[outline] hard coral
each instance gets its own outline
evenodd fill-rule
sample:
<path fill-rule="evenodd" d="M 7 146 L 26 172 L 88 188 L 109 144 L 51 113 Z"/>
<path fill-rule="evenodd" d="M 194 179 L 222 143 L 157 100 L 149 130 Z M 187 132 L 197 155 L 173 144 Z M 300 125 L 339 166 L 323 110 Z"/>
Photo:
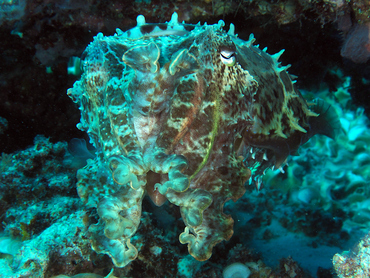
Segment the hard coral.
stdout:
<path fill-rule="evenodd" d="M 369 36 L 370 30 L 370 22 L 364 24 L 358 24 L 352 27 L 349 33 L 346 37 L 345 41 L 341 50 L 341 55 L 345 58 L 349 59 L 355 63 L 365 63 L 369 60 L 370 56 L 370 40 Z"/>
<path fill-rule="evenodd" d="M 365 0 L 355 0 L 357 1 L 351 0 L 346 0 L 346 1 L 350 6 L 354 14 L 354 16 L 358 23 L 362 24 L 366 23 L 370 21 L 370 9 L 369 2 Z"/>
<path fill-rule="evenodd" d="M 352 277 L 350 278 L 370 277 L 370 252 L 369 248 L 370 244 L 370 234 L 367 234 L 359 243 L 357 247 L 355 252 L 351 255 L 347 253 L 339 254 L 335 254 L 333 258 L 333 262 L 334 268 L 339 278 L 347 278 Z"/>

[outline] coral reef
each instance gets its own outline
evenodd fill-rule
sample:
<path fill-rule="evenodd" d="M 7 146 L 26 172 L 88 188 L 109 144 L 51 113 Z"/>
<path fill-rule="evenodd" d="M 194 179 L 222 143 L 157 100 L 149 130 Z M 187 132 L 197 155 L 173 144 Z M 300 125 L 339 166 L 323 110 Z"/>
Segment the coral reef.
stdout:
<path fill-rule="evenodd" d="M 333 265 L 336 272 L 339 278 L 362 277 L 370 277 L 370 252 L 369 248 L 370 244 L 370 234 L 367 234 L 358 244 L 353 252 L 345 252 L 342 254 L 335 254 L 333 258 Z"/>
<path fill-rule="evenodd" d="M 89 257 L 91 252 L 89 241 L 82 236 L 83 222 L 82 223 L 83 213 L 65 213 L 69 216 L 62 217 L 49 227 L 45 229 L 31 240 L 24 241 L 19 249 L 14 255 L 10 264 L 3 260 L 0 260 L 1 274 L 5 277 L 50 277 L 50 273 L 55 273 L 55 271 L 60 271 L 65 273 L 69 273 L 71 269 L 75 272 L 80 272 L 92 267 Z"/>
<path fill-rule="evenodd" d="M 241 263 L 233 263 L 225 268 L 223 272 L 223 277 L 226 278 L 236 277 L 247 278 L 249 277 L 251 272 L 247 266 Z"/>
<path fill-rule="evenodd" d="M 273 186 L 279 187 L 289 191 L 291 202 L 296 203 L 305 203 L 313 207 L 318 206 L 331 214 L 336 214 L 337 225 L 351 226 L 362 225 L 366 226 L 370 219 L 367 202 L 369 191 L 367 187 L 370 170 L 369 164 L 370 158 L 370 153 L 367 146 L 370 139 L 369 122 L 362 108 L 353 108 L 349 90 L 350 78 L 344 76 L 337 70 L 337 74 L 344 84 L 333 93 L 326 89 L 315 95 L 324 99 L 329 102 L 339 116 L 340 122 L 340 131 L 336 140 L 330 140 L 324 137 L 315 137 L 308 143 L 300 148 L 300 156 L 292 157 L 293 166 L 287 169 L 285 175 L 271 172 L 267 173 L 266 181 Z M 347 219 L 340 225 L 341 219 Z M 321 159 L 324 157 L 330 158 L 330 160 Z M 352 108 L 347 111 L 344 107 Z M 352 215 L 346 218 L 345 215 Z"/>
<path fill-rule="evenodd" d="M 365 63 L 369 60 L 370 56 L 370 40 L 369 36 L 370 28 L 370 21 L 369 23 L 358 25 L 353 26 L 350 32 L 346 37 L 345 43 L 343 45 L 341 51 L 341 55 L 345 58 L 349 59 L 355 63 Z"/>
<path fill-rule="evenodd" d="M 157 0 L 125 2 L 113 0 L 108 5 L 103 1 L 48 1 L 9 1 L 0 1 L 1 66 L 0 73 L 1 104 L 0 108 L 0 277 L 14 278 L 67 277 L 221 277 L 224 269 L 234 263 L 244 264 L 251 272 L 250 277 L 334 277 L 331 259 L 336 252 L 334 268 L 340 277 L 365 276 L 366 271 L 368 235 L 362 239 L 359 247 L 339 255 L 344 250 L 349 250 L 370 228 L 369 192 L 368 188 L 370 153 L 367 147 L 370 141 L 368 92 L 370 76 L 367 33 L 369 22 L 367 1 L 331 0 L 309 1 L 288 0 L 270 1 L 209 0 L 193 1 L 174 0 L 166 3 Z M 165 22 L 173 12 L 178 12 L 178 21 L 216 23 L 221 17 L 227 26 L 232 22 L 238 22 L 237 29 L 240 38 L 246 41 L 252 31 L 262 46 L 269 46 L 269 54 L 285 49 L 282 64 L 292 63 L 289 72 L 299 76 L 295 84 L 306 99 L 322 98 L 335 109 L 340 118 L 340 131 L 335 141 L 318 135 L 299 148 L 299 156 L 288 156 L 289 167 L 282 165 L 281 170 L 264 172 L 256 166 L 251 178 L 260 191 L 253 186 L 245 186 L 246 194 L 235 203 L 226 201 L 221 215 L 234 220 L 232 237 L 215 245 L 210 260 L 198 262 L 188 253 L 187 245 L 176 244 L 185 227 L 178 205 L 169 202 L 154 190 L 145 189 L 160 207 L 153 205 L 148 196 L 142 197 L 140 225 L 129 241 L 137 250 L 137 258 L 122 269 L 115 267 L 110 256 L 94 252 L 94 226 L 105 231 L 101 216 L 105 209 L 97 198 L 107 177 L 106 195 L 116 192 L 111 184 L 123 189 L 121 175 L 112 176 L 112 170 L 123 172 L 120 159 L 111 159 L 113 168 L 105 167 L 108 158 L 103 155 L 109 146 L 97 146 L 98 158 L 84 140 L 72 137 L 89 138 L 75 127 L 80 113 L 65 93 L 81 75 L 80 56 L 86 46 L 99 31 L 112 36 L 117 27 L 125 31 L 134 26 L 137 14 L 144 14 L 148 22 Z M 108 60 L 116 55 L 118 67 L 105 75 L 108 80 L 117 70 L 125 68 L 107 88 L 115 87 L 116 97 L 122 93 L 121 81 L 130 79 L 138 69 L 132 69 L 128 60 L 121 61 L 128 48 L 120 52 L 118 43 L 109 50 Z M 151 31 L 134 29 L 140 37 L 145 32 L 147 39 L 160 45 L 159 70 L 174 57 L 176 44 L 164 55 L 165 43 L 161 44 Z M 150 170 L 138 178 L 138 183 L 146 180 L 150 188 L 169 181 L 168 175 Z M 230 145 L 240 145 L 236 165 L 248 166 L 254 157 L 260 162 L 259 148 L 255 147 L 256 155 L 243 153 L 242 146 L 247 143 L 240 138 Z M 91 159 L 86 169 L 79 172 L 79 193 L 87 194 L 89 209 L 76 194 L 76 168 L 86 165 L 86 159 Z M 241 56 L 223 53 L 228 72 L 235 68 Z M 190 191 L 197 186 L 197 175 L 204 175 L 204 184 L 218 178 L 202 172 L 203 168 L 191 180 Z M 168 25 L 146 23 L 142 25 L 160 35 Z M 103 44 L 106 51 L 115 37 L 101 37 L 91 44 Z M 189 77 L 203 74 L 197 68 L 195 73 L 186 74 L 178 92 L 193 80 Z M 199 30 L 204 27 L 184 24 L 185 30 L 171 30 L 185 37 L 192 28 Z M 93 176 L 95 170 L 100 180 L 84 180 L 99 185 L 95 188 L 81 183 L 81 179 Z M 186 145 L 180 140 L 166 155 L 183 155 L 177 147 Z M 194 163 L 187 154 L 188 169 L 178 170 L 187 177 Z M 268 60 L 268 54 L 251 45 L 252 50 Z M 226 168 L 214 168 L 223 178 L 227 177 Z M 213 187 L 212 199 L 218 190 L 225 190 L 228 186 Z M 95 52 L 86 57 L 101 57 L 101 52 Z M 252 75 L 257 80 L 261 75 L 256 71 Z M 132 97 L 131 103 L 143 105 Z M 99 110 L 94 114 L 105 120 Z M 106 221 L 113 215 L 103 214 Z M 117 31 L 116 39 L 124 34 Z M 202 56 L 193 55 L 199 61 Z M 135 192 L 132 186 L 127 192 Z M 181 197 L 187 191 L 176 194 Z M 227 159 L 217 162 L 223 164 Z"/>
<path fill-rule="evenodd" d="M 307 18 L 315 18 L 315 20 L 320 21 L 323 25 L 329 22 L 336 21 L 343 15 L 349 12 L 350 8 L 346 1 L 342 0 L 307 1 L 287 0 L 281 1 L 239 1 L 238 10 L 241 9 L 246 13 L 255 17 L 268 16 L 269 22 L 275 22 L 280 25 L 290 24 L 290 23 Z"/>
<path fill-rule="evenodd" d="M 67 144 L 63 143 L 52 144 L 49 140 L 42 136 L 37 136 L 34 141 L 34 146 L 30 148 L 15 154 L 2 155 L 1 164 L 1 181 L 0 185 L 1 191 L 1 199 L 7 202 L 6 207 L 17 205 L 23 205 L 24 202 L 28 202 L 40 198 L 49 197 L 54 193 L 63 196 L 69 195 L 74 189 L 74 172 L 66 163 L 71 157 L 66 150 Z M 2 218 L 1 220 L 6 222 L 6 219 Z"/>
<path fill-rule="evenodd" d="M 1 242 L 1 252 L 12 256 L 7 260 L 0 260 L 1 277 L 49 277 L 48 273 L 54 273 L 52 269 L 58 267 L 56 260 L 61 264 L 66 263 L 62 271 L 69 274 L 68 267 L 74 260 L 83 269 L 85 264 L 89 263 L 88 257 L 91 252 L 89 241 L 83 238 L 80 232 L 83 228 L 83 220 L 84 213 L 76 211 L 80 204 L 75 192 L 75 170 L 69 167 L 71 156 L 67 151 L 67 144 L 61 142 L 54 144 L 42 136 L 37 136 L 32 147 L 16 153 L 2 156 L 2 170 L 0 174 L 0 220 L 2 224 L 0 234 L 4 236 Z M 76 266 L 72 266 L 73 270 L 76 271 Z"/>
<path fill-rule="evenodd" d="M 253 45 L 254 39 L 252 34 L 249 41 L 243 41 L 237 38 L 232 24 L 228 33 L 223 30 L 224 22 L 213 25 L 188 25 L 178 23 L 178 15 L 174 13 L 169 24 L 146 24 L 144 16 L 138 16 L 136 27 L 124 33 L 118 29 L 116 35 L 108 38 L 99 33 L 85 51 L 83 63 L 85 69 L 81 78 L 67 94 L 80 106 L 81 118 L 78 128 L 89 133 L 91 143 L 97 148 L 97 157 L 84 168 L 78 171 L 78 194 L 87 206 L 96 208 L 100 222 L 89 227 L 92 238 L 92 246 L 95 252 L 109 254 L 116 266 L 124 267 L 139 255 L 131 240 L 140 223 L 142 197 L 147 193 L 155 204 L 162 205 L 166 200 L 179 207 L 186 227 L 179 237 L 181 243 L 188 244 L 189 253 L 199 261 L 209 260 L 213 247 L 223 240 L 229 240 L 233 232 L 233 219 L 223 213 L 224 203 L 230 199 L 237 201 L 245 192 L 244 184 L 249 178 L 259 190 L 262 177 L 267 169 L 281 166 L 290 154 L 294 153 L 300 145 L 318 132 L 332 137 L 326 112 L 320 115 L 310 111 L 305 101 L 295 89 L 286 70 L 278 61 L 283 51 L 271 56 Z M 321 113 L 322 106 L 317 105 L 316 112 Z"/>
<path fill-rule="evenodd" d="M 24 16 L 27 3 L 27 1 L 25 0 L 14 0 L 16 1 L 10 0 L 1 0 L 0 3 L 0 26 L 1 24 L 9 22 L 13 22 L 20 19 Z"/>
<path fill-rule="evenodd" d="M 346 0 L 350 7 L 353 12 L 355 18 L 358 23 L 363 24 L 369 22 L 370 22 L 370 7 L 368 1 L 364 0 L 355 0 L 357 1 L 351 0 Z"/>

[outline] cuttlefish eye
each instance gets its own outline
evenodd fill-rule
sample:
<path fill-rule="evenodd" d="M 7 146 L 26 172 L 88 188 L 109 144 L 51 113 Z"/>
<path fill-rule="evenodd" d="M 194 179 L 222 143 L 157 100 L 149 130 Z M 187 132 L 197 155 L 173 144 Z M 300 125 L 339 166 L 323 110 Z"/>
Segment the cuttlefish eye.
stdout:
<path fill-rule="evenodd" d="M 234 51 L 230 49 L 224 49 L 220 51 L 220 56 L 221 60 L 226 66 L 230 66 L 231 67 L 235 65 L 236 61 L 236 55 L 235 51 Z"/>

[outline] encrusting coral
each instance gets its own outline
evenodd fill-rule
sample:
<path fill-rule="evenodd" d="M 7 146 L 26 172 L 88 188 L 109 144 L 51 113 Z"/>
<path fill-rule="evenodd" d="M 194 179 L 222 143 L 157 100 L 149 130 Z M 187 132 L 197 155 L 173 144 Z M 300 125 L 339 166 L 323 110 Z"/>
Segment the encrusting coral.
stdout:
<path fill-rule="evenodd" d="M 340 278 L 359 277 L 369 277 L 370 273 L 369 260 L 370 260 L 369 251 L 369 242 L 370 236 L 368 233 L 364 238 L 363 237 L 357 246 L 356 245 L 356 249 L 353 253 L 347 252 L 342 253 L 344 254 L 335 254 L 333 258 L 333 265 L 336 272 Z"/>
<path fill-rule="evenodd" d="M 255 46 L 252 34 L 247 42 L 234 35 L 234 26 L 227 32 L 223 30 L 224 22 L 212 25 L 192 25 L 179 22 L 175 12 L 169 23 L 147 24 L 143 16 L 138 16 L 136 27 L 123 33 L 119 28 L 114 36 L 105 37 L 100 32 L 84 53 L 82 78 L 67 93 L 80 107 L 81 119 L 78 128 L 88 133 L 97 153 L 96 158 L 88 160 L 87 166 L 78 171 L 78 194 L 87 206 L 95 207 L 100 218 L 97 223 L 89 225 L 92 247 L 96 252 L 108 254 L 116 266 L 124 267 L 138 256 L 137 248 L 130 242 L 140 223 L 142 201 L 145 194 L 149 195 L 153 202 L 159 206 L 167 201 L 179 207 L 186 227 L 179 237 L 181 243 L 188 244 L 189 253 L 199 261 L 207 260 L 212 254 L 212 248 L 221 241 L 230 239 L 233 233 L 233 218 L 223 213 L 224 203 L 229 200 L 237 201 L 245 192 L 245 181 L 254 182 L 258 190 L 261 186 L 261 178 L 267 169 L 281 167 L 289 155 L 295 153 L 301 144 L 317 133 L 333 136 L 327 114 L 320 111 L 320 105 L 311 111 L 306 102 L 294 86 L 289 75 L 278 61 L 282 51 L 272 56 Z"/>

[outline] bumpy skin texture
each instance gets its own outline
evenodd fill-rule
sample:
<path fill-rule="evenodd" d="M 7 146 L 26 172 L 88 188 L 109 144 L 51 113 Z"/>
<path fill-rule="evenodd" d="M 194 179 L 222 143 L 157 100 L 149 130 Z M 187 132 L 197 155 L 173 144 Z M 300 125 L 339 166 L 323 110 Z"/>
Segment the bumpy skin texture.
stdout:
<path fill-rule="evenodd" d="M 245 192 L 245 182 L 254 180 L 260 186 L 260 177 L 267 168 L 277 167 L 308 138 L 309 118 L 318 116 L 309 110 L 305 101 L 295 89 L 287 72 L 276 62 L 281 53 L 271 56 L 253 45 L 253 35 L 248 42 L 239 39 L 233 34 L 233 25 L 228 33 L 223 30 L 223 22 L 213 25 L 188 25 L 178 23 L 176 13 L 167 24 L 147 24 L 142 16 L 138 16 L 138 26 L 124 33 L 118 29 L 115 36 L 108 37 L 98 34 L 87 48 L 83 62 L 84 74 L 67 93 L 80 107 L 81 119 L 78 128 L 87 132 L 97 151 L 96 159 L 89 161 L 86 167 L 78 171 L 78 194 L 88 207 L 96 207 L 100 218 L 98 223 L 89 227 L 93 249 L 111 256 L 116 266 L 123 267 L 136 258 L 138 250 L 129 242 L 139 226 L 142 200 L 146 192 L 157 205 L 163 204 L 166 200 L 179 207 L 186 227 L 179 237 L 181 243 L 188 244 L 189 253 L 198 260 L 206 260 L 211 256 L 213 247 L 222 240 L 229 240 L 233 233 L 233 218 L 223 213 L 224 203 L 230 199 L 236 202 Z"/>

